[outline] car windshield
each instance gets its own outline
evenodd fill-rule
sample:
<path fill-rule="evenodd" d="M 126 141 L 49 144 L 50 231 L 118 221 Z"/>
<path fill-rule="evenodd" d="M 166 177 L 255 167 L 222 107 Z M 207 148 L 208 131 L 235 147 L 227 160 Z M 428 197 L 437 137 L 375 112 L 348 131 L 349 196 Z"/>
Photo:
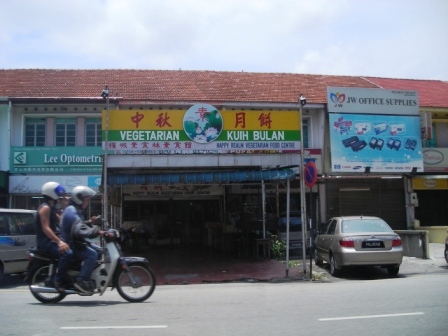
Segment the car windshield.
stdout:
<path fill-rule="evenodd" d="M 291 215 L 289 219 L 290 229 L 296 231 L 301 231 L 301 217 L 292 216 Z M 285 216 L 280 217 L 280 228 L 282 231 L 286 230 L 287 219 L 285 214 Z"/>
<path fill-rule="evenodd" d="M 387 223 L 380 219 L 350 219 L 348 220 L 343 220 L 341 223 L 341 231 L 344 233 L 373 232 L 394 232 Z"/>
<path fill-rule="evenodd" d="M 301 218 L 299 217 L 290 217 L 289 219 L 290 225 L 301 225 Z M 286 217 L 282 217 L 281 219 L 281 223 L 282 225 L 286 225 L 287 219 Z"/>

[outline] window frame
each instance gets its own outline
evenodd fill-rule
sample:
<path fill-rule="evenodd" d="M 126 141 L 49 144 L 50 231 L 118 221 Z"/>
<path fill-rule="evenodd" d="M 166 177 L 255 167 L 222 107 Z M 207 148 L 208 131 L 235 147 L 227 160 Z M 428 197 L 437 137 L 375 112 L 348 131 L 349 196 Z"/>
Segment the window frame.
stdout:
<path fill-rule="evenodd" d="M 85 123 L 85 146 L 90 147 L 101 147 L 102 145 L 102 123 L 101 118 L 86 118 Z M 94 127 L 95 125 L 94 130 L 95 135 L 91 136 L 89 133 L 88 127 L 93 125 Z M 89 138 L 93 138 L 94 140 L 94 145 L 89 139 Z"/>
<path fill-rule="evenodd" d="M 54 137 L 55 141 L 54 142 L 56 147 L 76 147 L 76 137 L 77 126 L 75 118 L 57 118 L 54 128 Z M 60 141 L 63 137 L 63 143 Z M 73 131 L 73 134 L 68 134 Z M 58 134 L 63 132 L 63 135 Z M 72 127 L 74 129 L 68 129 Z M 63 130 L 60 128 L 63 127 Z"/>
<path fill-rule="evenodd" d="M 25 122 L 24 139 L 24 145 L 27 147 L 42 147 L 46 146 L 46 136 L 47 132 L 46 121 L 44 118 L 26 118 Z M 29 131 L 31 131 L 32 135 L 28 135 Z M 43 132 L 43 135 L 39 135 L 39 132 Z M 39 130 L 38 128 L 44 128 Z M 30 138 L 33 141 L 29 141 Z"/>

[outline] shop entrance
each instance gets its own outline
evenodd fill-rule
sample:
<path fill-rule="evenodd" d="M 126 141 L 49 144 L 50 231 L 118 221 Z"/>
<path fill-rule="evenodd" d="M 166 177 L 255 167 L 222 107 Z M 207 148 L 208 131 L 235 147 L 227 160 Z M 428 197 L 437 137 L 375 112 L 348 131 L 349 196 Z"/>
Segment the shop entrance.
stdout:
<path fill-rule="evenodd" d="M 219 197 L 206 200 L 202 199 L 184 200 L 186 199 L 174 200 L 152 200 L 130 201 L 124 202 L 123 207 L 123 226 L 126 230 L 130 230 L 136 236 L 145 238 L 150 246 L 209 246 L 214 244 L 210 240 L 210 230 L 219 223 L 222 223 L 222 213 Z"/>

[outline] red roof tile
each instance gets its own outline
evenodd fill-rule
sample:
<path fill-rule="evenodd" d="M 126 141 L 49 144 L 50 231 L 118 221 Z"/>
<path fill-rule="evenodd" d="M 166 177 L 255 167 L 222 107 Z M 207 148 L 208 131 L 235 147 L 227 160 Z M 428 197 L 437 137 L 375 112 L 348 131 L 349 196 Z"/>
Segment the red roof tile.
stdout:
<path fill-rule="evenodd" d="M 12 70 L 0 70 L 0 96 L 15 98 L 97 98 L 106 84 L 110 87 L 113 96 L 118 96 L 126 100 L 173 102 L 207 101 L 212 102 L 255 102 L 296 103 L 301 92 L 305 95 L 309 103 L 326 104 L 326 86 L 333 86 L 415 90 L 419 92 L 420 106 L 431 107 L 448 107 L 448 83 L 434 80 L 413 80 L 371 77 L 343 76 L 333 76 L 302 74 L 201 71 L 169 70 L 65 70 L 43 69 L 16 69 Z"/>
<path fill-rule="evenodd" d="M 0 96 L 40 98 L 48 97 L 55 98 L 67 98 L 98 97 L 106 84 L 113 90 L 112 96 L 118 96 L 128 100 L 171 101 L 258 102 L 292 103 L 297 101 L 301 92 L 305 95 L 309 103 L 326 103 L 326 86 L 363 87 L 376 87 L 360 77 L 311 75 L 276 73 L 221 72 L 215 71 L 153 70 L 71 70 L 31 69 L 29 70 L 0 70 Z"/>
<path fill-rule="evenodd" d="M 435 80 L 422 80 L 400 79 L 387 78 L 369 77 L 364 77 L 368 80 L 373 83 L 378 85 L 380 88 L 392 90 L 392 89 L 409 90 L 418 91 L 419 99 L 419 105 L 425 107 L 435 107 L 437 108 L 448 107 L 448 83 L 446 82 Z"/>

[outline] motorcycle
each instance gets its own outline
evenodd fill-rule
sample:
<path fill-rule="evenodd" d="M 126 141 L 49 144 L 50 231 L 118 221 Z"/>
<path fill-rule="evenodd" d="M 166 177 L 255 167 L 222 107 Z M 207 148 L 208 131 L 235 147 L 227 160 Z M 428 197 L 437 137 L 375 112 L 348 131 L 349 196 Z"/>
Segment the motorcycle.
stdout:
<path fill-rule="evenodd" d="M 95 268 L 91 276 L 95 288 L 93 293 L 85 293 L 78 290 L 74 287 L 75 280 L 80 272 L 80 261 L 73 262 L 67 273 L 67 278 L 64 291 L 58 291 L 54 286 L 52 280 L 57 268 L 58 260 L 50 255 L 32 248 L 28 252 L 28 256 L 29 262 L 27 274 L 25 279 L 33 296 L 39 301 L 43 303 L 57 303 L 64 299 L 67 295 L 73 294 L 77 294 L 81 296 L 90 296 L 96 294 L 103 295 L 107 288 L 116 289 L 121 297 L 130 302 L 142 302 L 149 298 L 154 292 L 156 285 L 156 278 L 150 267 L 147 259 L 140 257 L 126 257 L 124 256 L 118 243 L 119 237 L 119 231 L 113 229 L 109 229 L 104 237 L 106 245 L 99 254 L 99 259 Z"/>

